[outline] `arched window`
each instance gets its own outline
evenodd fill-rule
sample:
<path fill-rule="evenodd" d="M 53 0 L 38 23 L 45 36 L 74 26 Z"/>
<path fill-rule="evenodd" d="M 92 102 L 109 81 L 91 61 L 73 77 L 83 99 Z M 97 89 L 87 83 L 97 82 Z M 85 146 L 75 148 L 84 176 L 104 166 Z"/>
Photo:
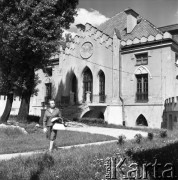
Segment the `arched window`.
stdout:
<path fill-rule="evenodd" d="M 148 124 L 146 119 L 142 114 L 140 115 L 139 115 L 136 121 L 136 125 L 143 126 L 148 126 Z"/>
<path fill-rule="evenodd" d="M 92 97 L 93 83 L 93 79 L 91 70 L 88 68 L 87 67 L 84 71 L 83 76 L 83 94 L 84 92 L 83 97 L 84 103 L 86 100 L 86 93 L 88 90 L 91 94 L 90 99 L 92 102 Z"/>
<path fill-rule="evenodd" d="M 103 71 L 100 71 L 99 74 L 99 101 L 100 103 L 104 103 L 105 101 L 105 76 Z"/>
<path fill-rule="evenodd" d="M 77 87 L 78 89 L 77 85 L 78 87 L 77 83 L 77 79 L 74 73 L 71 81 L 71 90 L 74 94 L 74 103 L 78 102 L 77 101 Z"/>
<path fill-rule="evenodd" d="M 51 99 L 52 95 L 52 83 L 45 83 L 46 89 L 45 103 L 48 103 L 49 99 Z"/>
<path fill-rule="evenodd" d="M 137 83 L 137 88 L 136 97 L 136 101 L 140 102 L 139 101 L 143 102 L 146 101 L 147 103 L 148 99 L 148 74 L 139 74 L 141 75 L 136 75 Z"/>

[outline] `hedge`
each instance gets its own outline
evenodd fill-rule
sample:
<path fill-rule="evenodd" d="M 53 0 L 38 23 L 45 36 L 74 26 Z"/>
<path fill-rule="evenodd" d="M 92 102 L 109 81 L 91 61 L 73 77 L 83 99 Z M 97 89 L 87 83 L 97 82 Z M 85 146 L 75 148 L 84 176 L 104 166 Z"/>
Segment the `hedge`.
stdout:
<path fill-rule="evenodd" d="M 105 124 L 105 123 L 104 119 L 96 118 L 91 118 L 85 117 L 87 118 L 83 118 L 79 119 L 80 122 L 88 124 Z"/>

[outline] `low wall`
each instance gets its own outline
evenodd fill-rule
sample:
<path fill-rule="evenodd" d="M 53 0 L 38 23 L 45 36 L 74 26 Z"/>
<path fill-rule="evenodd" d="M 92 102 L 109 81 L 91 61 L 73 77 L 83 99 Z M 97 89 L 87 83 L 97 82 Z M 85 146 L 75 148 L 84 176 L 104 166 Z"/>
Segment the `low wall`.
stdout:
<path fill-rule="evenodd" d="M 161 105 L 157 104 L 159 105 L 125 105 L 125 120 L 126 126 L 132 127 L 136 127 L 137 126 L 136 122 L 138 117 L 141 115 L 143 115 L 145 118 L 147 122 L 149 128 L 161 128 L 162 119 L 163 113 L 163 109 L 164 109 L 163 105 L 159 104 Z"/>
<path fill-rule="evenodd" d="M 164 109 L 164 116 L 163 127 L 169 129 L 169 130 L 178 129 L 178 96 L 174 97 L 172 97 L 165 100 Z"/>

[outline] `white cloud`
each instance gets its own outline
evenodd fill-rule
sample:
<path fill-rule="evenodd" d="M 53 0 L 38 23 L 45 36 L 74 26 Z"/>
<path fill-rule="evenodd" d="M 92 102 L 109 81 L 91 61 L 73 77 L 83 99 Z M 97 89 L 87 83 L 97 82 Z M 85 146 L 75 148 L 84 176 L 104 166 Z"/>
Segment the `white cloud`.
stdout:
<path fill-rule="evenodd" d="M 178 22 L 178 9 L 175 14 L 176 22 Z"/>
<path fill-rule="evenodd" d="M 65 37 L 65 35 L 70 33 L 72 36 L 73 38 L 76 34 L 77 33 L 73 32 L 63 29 L 64 33 L 63 31 L 62 37 Z"/>
<path fill-rule="evenodd" d="M 176 17 L 178 17 L 178 9 L 175 14 Z"/>
<path fill-rule="evenodd" d="M 71 28 L 75 28 L 73 27 L 78 24 L 84 24 L 84 26 L 87 22 L 93 25 L 94 26 L 98 26 L 102 23 L 109 19 L 110 18 L 108 18 L 104 15 L 99 12 L 99 11 L 92 9 L 89 11 L 83 8 L 79 8 L 77 12 L 78 15 L 75 17 L 75 21 L 74 24 L 71 25 Z"/>

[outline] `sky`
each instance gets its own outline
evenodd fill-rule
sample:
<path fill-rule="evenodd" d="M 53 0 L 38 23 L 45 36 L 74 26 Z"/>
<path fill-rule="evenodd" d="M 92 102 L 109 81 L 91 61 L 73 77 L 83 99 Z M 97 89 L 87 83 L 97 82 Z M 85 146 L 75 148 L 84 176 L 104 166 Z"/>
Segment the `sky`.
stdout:
<path fill-rule="evenodd" d="M 136 11 L 139 14 L 144 18 L 148 20 L 152 23 L 157 27 L 165 26 L 167 25 L 174 24 L 178 24 L 178 0 L 79 0 L 79 4 L 77 8 L 78 15 L 79 16 L 75 17 L 75 22 L 71 25 L 71 29 L 70 31 L 76 32 L 76 30 L 75 26 L 80 23 L 84 24 L 87 22 L 91 23 L 93 26 L 97 26 L 109 19 L 111 17 L 129 7 Z"/>

